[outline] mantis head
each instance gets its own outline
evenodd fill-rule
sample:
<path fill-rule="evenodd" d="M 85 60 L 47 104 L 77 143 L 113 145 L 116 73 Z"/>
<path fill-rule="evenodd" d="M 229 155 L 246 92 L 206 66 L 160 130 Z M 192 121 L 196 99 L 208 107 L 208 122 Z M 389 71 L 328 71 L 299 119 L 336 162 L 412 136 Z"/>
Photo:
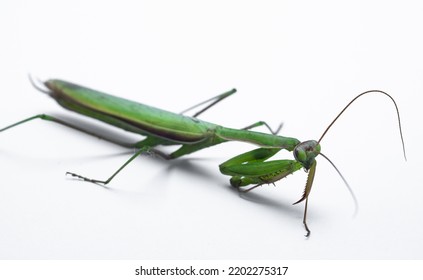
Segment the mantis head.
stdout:
<path fill-rule="evenodd" d="M 355 207 L 355 211 L 354 216 L 357 212 L 358 208 L 358 203 L 356 198 L 350 186 L 341 173 L 331 160 L 324 154 L 319 151 L 321 151 L 320 142 L 332 126 L 344 112 L 347 108 L 359 98 L 364 95 L 371 93 L 379 93 L 384 95 L 391 99 L 395 107 L 397 114 L 399 131 L 401 139 L 403 151 L 404 158 L 406 159 L 406 155 L 404 142 L 402 133 L 401 124 L 398 106 L 395 101 L 390 95 L 383 91 L 379 90 L 370 90 L 362 93 L 358 95 L 349 102 L 341 111 L 329 125 L 323 133 L 318 141 L 313 140 L 305 141 L 299 144 L 295 147 L 293 152 L 296 160 L 302 164 L 306 171 L 310 170 L 306 186 L 303 197 L 298 201 L 295 204 L 300 202 L 306 199 L 310 193 L 314 176 L 316 164 L 315 161 L 315 156 L 320 155 L 326 159 L 334 168 L 344 182 L 352 197 L 354 201 Z M 305 222 L 305 215 L 304 218 L 304 223 L 308 233 L 307 233 L 306 237 L 310 233 Z"/>
<path fill-rule="evenodd" d="M 309 170 L 314 161 L 315 161 L 315 157 L 320 154 L 321 149 L 320 145 L 317 141 L 313 140 L 310 140 L 302 142 L 295 147 L 293 153 L 296 160 L 301 163 L 306 170 Z"/>

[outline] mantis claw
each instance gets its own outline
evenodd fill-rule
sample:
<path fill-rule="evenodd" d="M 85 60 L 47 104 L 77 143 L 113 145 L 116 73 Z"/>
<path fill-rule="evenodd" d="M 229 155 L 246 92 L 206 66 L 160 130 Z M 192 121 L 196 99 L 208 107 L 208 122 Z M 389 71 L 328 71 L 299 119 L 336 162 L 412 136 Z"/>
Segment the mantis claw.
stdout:
<path fill-rule="evenodd" d="M 311 233 L 311 232 L 308 227 L 306 222 L 304 222 L 304 226 L 306 231 L 305 237 L 308 238 L 309 238 L 309 237 Z"/>
<path fill-rule="evenodd" d="M 70 172 L 66 172 L 66 175 L 72 175 L 70 176 L 75 177 L 84 181 L 93 183 L 99 185 L 103 186 L 107 184 L 108 182 L 109 181 L 104 181 L 92 179 L 85 177 L 75 173 Z"/>

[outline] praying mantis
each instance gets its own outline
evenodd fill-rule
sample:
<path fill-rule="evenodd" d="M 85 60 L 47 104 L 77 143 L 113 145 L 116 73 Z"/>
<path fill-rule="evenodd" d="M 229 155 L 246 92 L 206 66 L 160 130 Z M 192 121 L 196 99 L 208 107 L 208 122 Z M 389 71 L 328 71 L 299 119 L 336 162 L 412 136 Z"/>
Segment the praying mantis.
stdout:
<path fill-rule="evenodd" d="M 358 95 L 348 103 L 328 126 L 319 140 L 308 140 L 302 142 L 295 138 L 278 135 L 281 125 L 274 132 L 266 122 L 260 121 L 240 129 L 233 129 L 201 120 L 196 117 L 219 102 L 235 93 L 235 89 L 231 90 L 193 106 L 179 114 L 166 111 L 61 80 L 53 79 L 37 83 L 30 78 L 31 82 L 35 88 L 55 99 L 57 103 L 66 109 L 104 122 L 127 131 L 145 136 L 143 140 L 133 143 L 126 143 L 110 139 L 89 130 L 50 115 L 42 114 L 33 116 L 10 125 L 0 130 L 2 132 L 33 120 L 38 119 L 49 121 L 107 140 L 124 147 L 136 149 L 135 153 L 106 180 L 94 179 L 71 172 L 65 174 L 87 182 L 106 185 L 112 181 L 118 173 L 137 157 L 145 153 L 151 153 L 170 160 L 216 145 L 230 141 L 248 142 L 259 148 L 238 155 L 220 164 L 219 169 L 222 174 L 230 176 L 230 185 L 242 191 L 246 192 L 265 184 L 272 184 L 301 169 L 305 170 L 308 174 L 304 191 L 302 196 L 295 204 L 305 201 L 303 220 L 307 238 L 311 232 L 307 224 L 307 210 L 308 200 L 312 187 L 317 165 L 316 157 L 320 155 L 326 159 L 336 170 L 348 188 L 355 202 L 356 200 L 349 185 L 336 166 L 321 151 L 320 142 L 331 127 L 350 105 L 362 96 L 372 93 L 378 93 L 389 97 L 395 106 L 404 157 L 406 158 L 405 149 L 398 106 L 392 96 L 382 90 L 369 90 Z M 295 159 L 269 160 L 276 154 L 283 149 L 292 152 Z M 155 148 L 160 145 L 182 145 L 169 155 Z M 188 111 L 208 103 L 211 103 L 192 116 L 183 115 Z M 252 129 L 261 126 L 266 126 L 270 133 L 257 132 Z"/>

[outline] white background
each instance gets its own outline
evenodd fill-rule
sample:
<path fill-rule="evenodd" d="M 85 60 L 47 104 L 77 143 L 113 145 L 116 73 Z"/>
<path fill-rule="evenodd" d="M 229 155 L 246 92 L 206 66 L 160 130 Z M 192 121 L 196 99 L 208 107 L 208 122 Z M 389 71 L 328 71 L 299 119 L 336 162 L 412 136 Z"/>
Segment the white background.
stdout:
<path fill-rule="evenodd" d="M 302 225 L 303 205 L 290 205 L 302 195 L 306 175 L 300 171 L 273 186 L 265 186 L 241 197 L 229 186 L 227 177 L 219 173 L 218 164 L 238 154 L 255 148 L 249 144 L 227 143 L 169 162 L 142 156 L 130 165 L 106 188 L 67 178 L 64 172 L 72 171 L 96 178 L 106 178 L 130 156 L 132 151 L 51 123 L 36 121 L 0 134 L 0 258 L 5 259 L 277 259 L 411 259 L 423 257 L 421 158 L 423 71 L 423 6 L 418 1 L 69 1 L 1 1 L 0 8 L 0 127 L 41 112 L 85 122 L 87 118 L 80 118 L 62 109 L 51 99 L 32 88 L 27 78 L 28 72 L 41 79 L 60 78 L 168 110 L 176 112 L 236 86 L 239 93 L 200 116 L 205 120 L 238 129 L 261 119 L 276 127 L 281 121 L 285 124 L 281 134 L 302 140 L 317 139 L 336 114 L 357 94 L 368 89 L 382 89 L 392 94 L 400 107 L 408 160 L 404 162 L 394 108 L 389 99 L 381 95 L 369 95 L 356 102 L 330 131 L 322 142 L 322 151 L 334 161 L 353 187 L 360 204 L 358 216 L 352 220 L 353 204 L 340 178 L 324 159 L 318 157 L 318 169 L 310 199 L 308 219 L 312 234 L 306 241 Z M 281 153 L 280 158 L 293 158 L 289 153 Z M 122 137 L 136 139 L 141 138 L 123 133 Z"/>

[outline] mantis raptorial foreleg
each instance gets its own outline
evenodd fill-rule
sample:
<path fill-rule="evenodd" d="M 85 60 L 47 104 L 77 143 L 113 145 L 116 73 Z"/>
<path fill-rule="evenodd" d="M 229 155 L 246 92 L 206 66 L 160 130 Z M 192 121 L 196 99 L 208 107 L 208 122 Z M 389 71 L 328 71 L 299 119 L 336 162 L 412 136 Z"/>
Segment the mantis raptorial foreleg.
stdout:
<path fill-rule="evenodd" d="M 294 160 L 284 160 L 264 161 L 271 157 L 281 149 L 273 148 L 274 149 L 265 148 L 259 148 L 237 156 L 223 163 L 219 166 L 220 170 L 223 174 L 232 176 L 230 180 L 231 185 L 238 188 L 252 184 L 256 184 L 243 192 L 247 192 L 264 184 L 269 184 L 284 178 L 289 175 L 302 168 L 302 164 Z M 303 221 L 304 226 L 306 230 L 306 237 L 310 236 L 310 231 L 307 225 L 306 219 L 307 215 L 308 197 L 312 187 L 316 169 L 316 161 L 314 161 L 308 172 L 307 181 L 302 198 L 293 204 L 296 204 L 306 200 Z"/>
<path fill-rule="evenodd" d="M 259 148 L 239 155 L 223 163 L 219 166 L 221 173 L 232 176 L 230 180 L 231 185 L 235 187 L 241 187 L 253 184 L 259 185 L 272 183 L 283 178 L 292 173 L 298 170 L 302 167 L 301 163 L 294 160 L 282 160 L 264 161 L 271 157 L 279 151 L 279 148 Z"/>
<path fill-rule="evenodd" d="M 309 170 L 306 184 L 303 195 L 301 199 L 294 203 L 294 205 L 299 203 L 305 200 L 305 206 L 303 218 L 303 222 L 306 232 L 307 232 L 305 236 L 309 238 L 310 232 L 310 231 L 307 224 L 307 217 L 308 203 L 309 195 L 313 184 L 317 163 L 317 161 L 314 161 Z"/>

